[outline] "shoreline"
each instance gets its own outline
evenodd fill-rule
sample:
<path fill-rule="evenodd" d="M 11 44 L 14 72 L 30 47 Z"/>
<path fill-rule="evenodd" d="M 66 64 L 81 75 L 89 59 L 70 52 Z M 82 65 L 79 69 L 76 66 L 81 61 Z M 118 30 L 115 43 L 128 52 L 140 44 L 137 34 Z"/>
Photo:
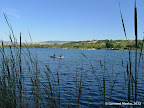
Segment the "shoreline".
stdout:
<path fill-rule="evenodd" d="M 30 45 L 26 46 L 28 45 L 23 46 L 22 44 L 22 48 L 52 48 L 57 49 L 55 48 L 60 49 L 75 49 L 88 50 L 114 50 L 127 51 L 135 51 L 135 49 L 128 49 L 114 48 L 66 48 L 64 47 L 60 48 L 54 47 L 50 47 L 36 46 L 38 45 L 34 46 L 28 46 Z M 19 44 L 18 46 L 4 45 L 3 47 L 19 47 Z M 137 49 L 137 51 L 141 51 L 141 49 Z M 0 46 L 1 49 L 2 47 L 3 46 Z M 142 51 L 143 51 L 143 50 L 142 49 Z"/>

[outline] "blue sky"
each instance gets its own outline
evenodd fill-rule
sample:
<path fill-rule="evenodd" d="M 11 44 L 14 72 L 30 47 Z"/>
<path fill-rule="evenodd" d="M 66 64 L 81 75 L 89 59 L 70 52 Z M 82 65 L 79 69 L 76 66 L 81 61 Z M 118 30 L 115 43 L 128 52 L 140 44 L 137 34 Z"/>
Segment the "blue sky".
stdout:
<path fill-rule="evenodd" d="M 134 39 L 134 0 L 1 0 L 0 7 L 0 36 L 2 40 L 9 40 L 9 33 L 10 31 L 4 18 L 3 13 L 4 12 L 7 14 L 9 22 L 10 22 L 13 28 L 16 38 L 19 39 L 19 33 L 22 32 L 22 42 L 30 41 L 30 36 L 29 38 L 28 30 L 30 31 L 33 42 L 37 42 L 53 40 L 64 41 L 76 41 L 91 40 L 96 39 L 94 40 L 111 39 L 115 40 L 118 39 L 126 39 L 124 35 L 120 14 L 119 1 L 121 5 L 121 10 L 123 15 L 128 39 Z M 137 0 L 138 16 L 138 39 L 142 39 L 144 35 L 144 0 Z"/>

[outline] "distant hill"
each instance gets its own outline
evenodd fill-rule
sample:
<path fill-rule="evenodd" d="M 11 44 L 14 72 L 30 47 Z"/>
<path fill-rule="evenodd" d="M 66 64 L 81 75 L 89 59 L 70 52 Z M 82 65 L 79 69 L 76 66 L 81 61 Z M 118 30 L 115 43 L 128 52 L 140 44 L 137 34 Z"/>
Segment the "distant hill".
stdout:
<path fill-rule="evenodd" d="M 28 42 L 25 44 L 52 44 L 56 43 L 63 44 L 74 42 L 76 41 L 44 41 L 42 42 Z M 3 44 L 11 44 L 11 41 L 3 41 Z M 0 44 L 2 44 L 2 41 L 0 39 Z M 19 42 L 18 41 L 18 43 L 19 43 Z"/>
<path fill-rule="evenodd" d="M 62 44 L 74 42 L 75 41 L 46 41 L 42 42 L 39 43 L 47 43 L 51 44 L 58 43 L 62 43 Z"/>
<path fill-rule="evenodd" d="M 3 44 L 11 44 L 11 41 L 3 41 Z M 2 41 L 0 41 L 0 44 L 2 44 Z"/>

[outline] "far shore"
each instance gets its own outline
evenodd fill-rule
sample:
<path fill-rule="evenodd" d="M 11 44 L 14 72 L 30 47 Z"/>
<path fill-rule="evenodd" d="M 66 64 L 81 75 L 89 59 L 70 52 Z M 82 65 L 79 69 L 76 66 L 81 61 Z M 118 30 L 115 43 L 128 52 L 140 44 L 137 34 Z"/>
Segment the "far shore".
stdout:
<path fill-rule="evenodd" d="M 51 42 L 47 41 L 50 43 L 38 42 L 33 42 L 21 43 L 21 47 L 34 48 L 55 48 L 72 49 L 78 49 L 95 50 L 99 49 L 108 50 L 122 50 L 126 51 L 131 50 L 136 50 L 135 45 L 135 41 L 133 40 L 94 40 L 90 41 L 81 41 L 73 42 L 75 41 L 70 42 L 58 41 L 56 42 L 58 43 L 53 43 L 57 41 L 50 41 Z M 20 43 L 9 43 L 5 44 L 5 42 L 2 46 L 1 44 L 0 47 L 19 47 L 20 45 Z M 137 49 L 138 51 L 142 51 L 144 48 L 143 40 L 138 40 L 137 45 Z"/>
<path fill-rule="evenodd" d="M 135 51 L 135 49 L 121 49 L 121 48 L 119 49 L 119 48 L 71 48 L 69 47 L 69 48 L 65 48 L 65 47 L 57 48 L 57 47 L 43 47 L 43 46 L 41 46 L 41 45 L 46 45 L 46 44 L 34 44 L 34 43 L 33 44 L 25 44 L 25 45 L 24 44 L 22 45 L 23 48 L 54 48 L 54 49 L 81 49 L 81 50 L 120 50 L 120 51 Z M 19 47 L 19 45 L 15 46 L 10 44 L 5 44 L 5 45 L 3 45 L 3 47 Z M 141 49 L 137 49 L 137 51 L 141 51 Z M 52 44 L 47 44 L 47 45 L 52 45 Z M 1 48 L 2 48 L 2 45 L 0 45 Z M 31 45 L 34 45 L 34 46 L 31 46 Z M 60 43 L 61 44 L 61 43 Z M 40 45 L 40 46 L 39 46 Z"/>

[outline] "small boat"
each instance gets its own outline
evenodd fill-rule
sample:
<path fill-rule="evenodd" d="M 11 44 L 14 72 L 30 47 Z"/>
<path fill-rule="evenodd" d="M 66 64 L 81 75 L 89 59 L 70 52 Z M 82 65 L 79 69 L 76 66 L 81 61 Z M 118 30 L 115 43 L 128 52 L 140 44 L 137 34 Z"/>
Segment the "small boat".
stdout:
<path fill-rule="evenodd" d="M 61 56 L 56 57 L 59 58 L 64 58 L 64 56 L 59 57 Z"/>
<path fill-rule="evenodd" d="M 52 55 L 49 57 L 54 58 L 64 58 L 64 56 L 59 57 L 61 56 L 52 56 Z"/>
<path fill-rule="evenodd" d="M 49 57 L 54 58 L 58 58 L 56 56 L 52 56 L 52 55 Z"/>

